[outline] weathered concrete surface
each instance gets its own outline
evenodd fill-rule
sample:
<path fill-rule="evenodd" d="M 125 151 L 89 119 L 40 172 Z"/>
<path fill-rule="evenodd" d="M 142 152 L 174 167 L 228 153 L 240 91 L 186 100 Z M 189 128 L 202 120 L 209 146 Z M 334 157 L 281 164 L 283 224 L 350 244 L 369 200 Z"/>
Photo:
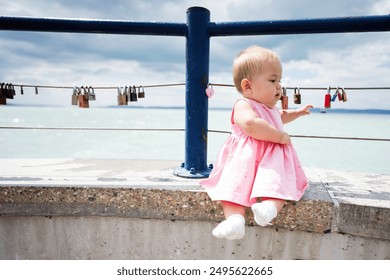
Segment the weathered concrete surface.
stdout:
<path fill-rule="evenodd" d="M 112 259 L 116 260 L 127 259 L 131 260 L 148 259 L 326 259 L 330 260 L 363 259 L 390 259 L 390 246 L 388 241 L 335 233 L 322 234 L 276 228 L 247 227 L 245 238 L 238 241 L 232 241 L 217 239 L 212 236 L 210 232 L 216 226 L 216 222 L 204 221 L 186 221 L 159 219 L 142 219 L 136 218 L 91 216 L 85 217 L 71 217 L 57 216 L 49 217 L 35 216 L 31 217 L 22 216 L 18 217 L 0 217 L 0 259 Z"/>
<path fill-rule="evenodd" d="M 164 222 L 164 227 L 172 226 L 172 221 L 182 221 L 202 228 L 202 238 L 211 238 L 215 242 L 221 242 L 211 236 L 212 225 L 224 219 L 220 203 L 210 201 L 207 195 L 198 185 L 198 180 L 180 178 L 172 175 L 172 171 L 179 166 L 180 162 L 164 161 L 45 159 L 0 159 L 0 230 L 4 231 L 0 236 L 0 249 L 18 244 L 18 236 L 11 238 L 7 232 L 12 232 L 19 222 L 28 218 L 31 228 L 38 229 L 31 222 L 42 223 L 42 217 L 51 217 L 51 221 L 65 222 L 71 216 L 74 223 L 84 221 L 88 224 L 98 219 L 117 221 L 143 221 L 148 218 L 156 222 Z M 328 242 L 342 242 L 341 234 L 348 234 L 348 240 L 367 240 L 360 244 L 370 242 L 370 247 L 364 250 L 373 251 L 386 249 L 385 253 L 366 252 L 357 255 L 363 258 L 389 258 L 390 228 L 389 216 L 390 202 L 390 175 L 347 173 L 327 170 L 305 169 L 311 186 L 299 202 L 290 202 L 273 222 L 273 226 L 265 229 L 254 225 L 253 218 L 249 210 L 247 221 L 248 231 L 261 231 L 261 235 L 265 232 L 280 230 L 284 232 L 284 238 L 289 238 L 291 230 L 301 236 L 315 236 L 321 240 L 334 239 Z M 16 254 L 0 254 L 0 258 L 17 258 Z M 261 258 L 283 258 L 283 254 L 271 256 L 266 254 Z M 53 228 L 43 222 L 42 227 L 52 232 Z M 85 258 L 78 255 L 70 254 L 68 258 Z M 110 230 L 99 227 L 102 235 Z M 156 231 L 155 238 L 167 232 Z M 313 258 L 321 258 L 321 254 L 312 254 Z M 246 236 L 244 242 L 248 242 L 250 237 Z M 58 254 L 48 258 L 59 258 Z M 312 258 L 295 256 L 290 258 Z M 84 228 L 79 223 L 76 228 Z M 331 258 L 332 254 L 326 254 L 327 258 Z M 188 258 L 198 258 L 195 254 Z M 41 252 L 35 258 L 41 258 Z M 276 253 L 274 245 L 271 250 Z M 339 254 L 345 257 L 349 254 Z M 290 246 L 297 246 L 294 242 Z M 95 254 L 93 258 L 100 258 Z"/>

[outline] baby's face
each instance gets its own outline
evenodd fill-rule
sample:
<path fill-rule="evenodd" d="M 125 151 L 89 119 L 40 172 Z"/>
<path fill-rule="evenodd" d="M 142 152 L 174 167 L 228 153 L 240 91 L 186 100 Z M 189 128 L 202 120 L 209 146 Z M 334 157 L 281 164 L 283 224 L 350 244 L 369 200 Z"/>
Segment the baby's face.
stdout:
<path fill-rule="evenodd" d="M 270 62 L 265 62 L 260 73 L 255 75 L 250 81 L 251 85 L 251 91 L 247 97 L 263 104 L 271 108 L 277 104 L 280 99 L 282 92 L 281 80 L 282 76 L 282 67 L 280 62 L 276 61 L 268 61 Z"/>

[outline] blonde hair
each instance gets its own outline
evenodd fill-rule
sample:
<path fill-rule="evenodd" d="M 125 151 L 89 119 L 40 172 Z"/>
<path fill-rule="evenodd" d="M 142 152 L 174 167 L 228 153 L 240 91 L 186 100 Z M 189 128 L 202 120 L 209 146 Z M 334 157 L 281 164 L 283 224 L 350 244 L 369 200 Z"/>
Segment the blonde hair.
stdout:
<path fill-rule="evenodd" d="M 241 82 L 245 78 L 249 79 L 253 78 L 256 74 L 260 73 L 265 62 L 280 62 L 279 56 L 274 52 L 268 49 L 258 46 L 252 46 L 240 52 L 238 56 L 235 59 L 233 65 L 233 78 L 235 86 L 238 91 L 242 93 Z"/>

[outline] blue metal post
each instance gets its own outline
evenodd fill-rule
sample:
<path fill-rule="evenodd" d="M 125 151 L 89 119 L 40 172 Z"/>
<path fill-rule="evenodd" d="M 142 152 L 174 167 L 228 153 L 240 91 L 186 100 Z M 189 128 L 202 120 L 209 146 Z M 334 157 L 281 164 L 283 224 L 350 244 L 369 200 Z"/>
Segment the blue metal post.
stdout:
<path fill-rule="evenodd" d="M 192 7 L 187 10 L 187 26 L 186 59 L 186 107 L 185 112 L 186 116 L 185 149 L 185 161 L 181 168 L 175 170 L 174 174 L 181 177 L 192 178 L 201 178 L 208 177 L 210 170 L 207 165 L 208 109 L 208 99 L 205 93 L 208 84 L 209 76 L 209 63 L 210 41 L 210 36 L 208 32 L 208 25 L 210 22 L 210 11 L 201 7 Z"/>

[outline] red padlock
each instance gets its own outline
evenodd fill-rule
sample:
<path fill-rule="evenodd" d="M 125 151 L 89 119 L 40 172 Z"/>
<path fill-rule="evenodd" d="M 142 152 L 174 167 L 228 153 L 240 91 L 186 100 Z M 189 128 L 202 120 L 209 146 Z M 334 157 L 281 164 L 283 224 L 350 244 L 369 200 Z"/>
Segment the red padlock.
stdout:
<path fill-rule="evenodd" d="M 325 96 L 324 107 L 327 108 L 331 108 L 331 100 L 330 87 L 328 87 L 328 90 L 326 95 Z"/>
<path fill-rule="evenodd" d="M 342 93 L 342 91 L 339 87 L 337 91 L 338 100 L 341 101 L 343 100 Z"/>

